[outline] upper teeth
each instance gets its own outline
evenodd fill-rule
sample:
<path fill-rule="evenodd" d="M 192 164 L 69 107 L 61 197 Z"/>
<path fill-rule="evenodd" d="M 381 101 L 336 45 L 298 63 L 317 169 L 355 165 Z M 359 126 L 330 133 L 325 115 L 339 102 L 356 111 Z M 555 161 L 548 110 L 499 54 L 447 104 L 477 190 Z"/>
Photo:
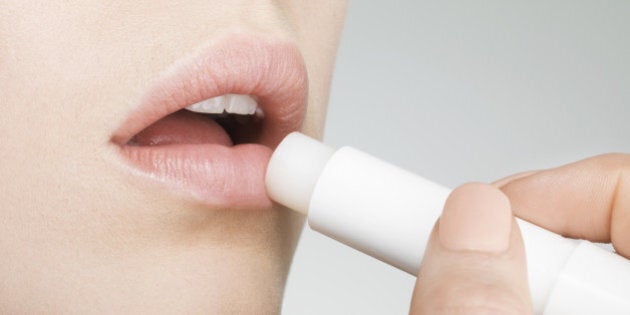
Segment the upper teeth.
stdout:
<path fill-rule="evenodd" d="M 224 112 L 245 115 L 252 115 L 257 113 L 258 106 L 256 101 L 250 95 L 229 94 L 219 96 L 204 100 L 186 107 L 187 110 L 200 113 L 219 114 Z"/>

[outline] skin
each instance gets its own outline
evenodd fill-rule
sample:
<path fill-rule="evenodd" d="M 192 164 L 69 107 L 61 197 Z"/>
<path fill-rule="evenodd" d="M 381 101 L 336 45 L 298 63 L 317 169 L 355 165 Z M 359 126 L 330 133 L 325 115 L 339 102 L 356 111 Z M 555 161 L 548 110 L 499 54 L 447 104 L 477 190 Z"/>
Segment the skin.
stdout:
<path fill-rule="evenodd" d="M 134 187 L 117 168 L 109 140 L 152 79 L 173 62 L 227 32 L 236 31 L 288 39 L 300 46 L 309 74 L 309 106 L 302 132 L 321 138 L 334 58 L 346 4 L 342 1 L 275 1 L 271 3 L 246 1 L 51 1 L 43 2 L 8 0 L 0 2 L 0 132 L 0 178 L 9 179 L 1 182 L 0 237 L 0 313 L 147 313 L 278 314 L 288 268 L 303 220 L 283 209 L 269 212 L 245 211 L 219 211 L 199 207 L 171 194 Z M 493 210 L 505 217 L 506 210 L 561 234 L 598 241 L 611 241 L 619 253 L 630 258 L 630 156 L 617 154 L 601 156 L 551 170 L 522 174 L 496 183 L 502 192 L 479 184 L 467 185 L 455 190 L 458 207 L 447 206 L 432 235 L 414 293 L 411 309 L 412 314 L 472 314 L 476 313 L 525 314 L 532 312 L 525 277 L 523 245 L 518 228 L 511 217 L 487 233 L 498 233 L 482 239 L 473 239 L 465 234 L 448 232 L 450 226 L 463 226 L 451 212 L 472 203 L 478 206 L 470 211 L 484 211 L 477 220 L 492 218 Z M 479 200 L 486 198 L 496 201 L 503 193 L 512 201 L 510 210 L 501 202 L 489 202 L 486 209 L 479 208 Z"/>
<path fill-rule="evenodd" d="M 345 1 L 116 1 L 37 1 L 9 0 L 0 2 L 0 131 L 0 178 L 7 179 L 0 183 L 0 223 L 0 313 L 140 313 L 271 314 L 279 312 L 286 277 L 303 219 L 285 209 L 270 211 L 220 211 L 204 208 L 158 189 L 144 189 L 130 184 L 129 175 L 120 169 L 110 138 L 137 103 L 153 78 L 174 62 L 226 33 L 239 32 L 294 41 L 302 52 L 309 75 L 309 94 L 307 115 L 302 131 L 318 138 L 322 134 L 333 64 L 346 6 Z"/>

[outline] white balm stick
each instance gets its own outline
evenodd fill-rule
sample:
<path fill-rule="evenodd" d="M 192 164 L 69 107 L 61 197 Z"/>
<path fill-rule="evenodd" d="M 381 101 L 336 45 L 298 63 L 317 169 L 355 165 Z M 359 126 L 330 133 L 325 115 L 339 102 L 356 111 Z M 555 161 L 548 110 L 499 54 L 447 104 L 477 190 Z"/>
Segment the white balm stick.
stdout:
<path fill-rule="evenodd" d="M 292 133 L 285 138 L 272 155 L 267 171 L 266 184 L 269 196 L 276 202 L 308 216 L 308 224 L 312 229 L 416 276 L 431 231 L 451 190 L 352 148 L 346 147 L 336 150 L 302 134 Z M 517 218 L 524 240 L 527 258 L 529 285 L 536 314 L 589 314 L 630 314 L 630 261 L 605 249 L 586 241 L 565 238 Z"/>

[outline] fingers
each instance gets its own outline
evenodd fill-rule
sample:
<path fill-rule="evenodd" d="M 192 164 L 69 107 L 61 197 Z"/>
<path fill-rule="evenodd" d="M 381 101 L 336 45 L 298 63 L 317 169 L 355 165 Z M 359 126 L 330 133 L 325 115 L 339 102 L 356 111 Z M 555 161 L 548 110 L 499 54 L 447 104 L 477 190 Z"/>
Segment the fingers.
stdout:
<path fill-rule="evenodd" d="M 608 154 L 591 158 L 553 169 L 528 174 L 512 179 L 502 180 L 496 183 L 510 199 L 516 216 L 562 235 L 574 238 L 581 238 L 599 242 L 611 242 L 619 254 L 630 258 L 630 154 Z"/>
<path fill-rule="evenodd" d="M 411 305 L 411 314 L 532 314 L 532 308 L 528 290 L 524 249 L 519 230 L 513 217 L 507 197 L 493 186 L 479 183 L 470 183 L 455 189 L 448 198 L 442 216 L 433 230 L 419 273 Z"/>

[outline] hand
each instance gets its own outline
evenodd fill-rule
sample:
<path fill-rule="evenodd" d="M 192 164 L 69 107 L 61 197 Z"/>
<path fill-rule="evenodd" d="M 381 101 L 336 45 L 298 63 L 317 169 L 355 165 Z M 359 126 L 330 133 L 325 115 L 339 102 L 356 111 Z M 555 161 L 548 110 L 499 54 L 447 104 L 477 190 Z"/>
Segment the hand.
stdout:
<path fill-rule="evenodd" d="M 611 242 L 620 255 L 630 258 L 630 155 L 620 154 L 609 154 L 588 159 L 550 170 L 518 174 L 495 183 L 509 198 L 510 203 L 501 192 L 487 184 L 466 184 L 453 191 L 446 203 L 443 214 L 433 231 L 419 274 L 411 306 L 411 314 L 531 314 L 531 303 L 527 286 L 524 250 L 518 227 L 511 215 L 512 209 L 517 216 L 564 236 L 600 242 Z"/>

